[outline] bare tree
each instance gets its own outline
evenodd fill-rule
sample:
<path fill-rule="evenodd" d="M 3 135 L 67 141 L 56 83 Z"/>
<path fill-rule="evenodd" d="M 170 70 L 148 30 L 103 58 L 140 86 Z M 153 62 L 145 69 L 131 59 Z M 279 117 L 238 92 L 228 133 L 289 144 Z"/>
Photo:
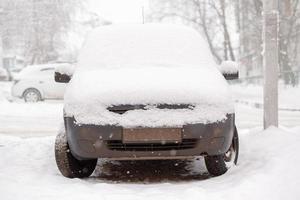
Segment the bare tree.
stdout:
<path fill-rule="evenodd" d="M 280 1 L 280 7 L 279 5 L 281 16 L 280 22 L 279 45 L 280 49 L 279 54 L 279 58 L 280 69 L 282 73 L 283 71 L 283 78 L 286 84 L 295 84 L 295 78 L 294 74 L 292 70 L 293 65 L 295 65 L 297 61 L 295 59 L 296 55 L 292 53 L 298 48 L 298 43 L 293 49 L 293 47 L 290 42 L 294 43 L 298 36 L 296 34 L 296 38 L 293 37 L 296 31 L 297 27 L 297 21 L 299 17 L 299 0 L 283 0 L 285 1 Z"/>
<path fill-rule="evenodd" d="M 211 0 L 163 0 L 155 1 L 157 0 L 152 0 L 152 5 L 153 5 L 151 9 L 150 20 L 155 21 L 180 20 L 184 23 L 193 27 L 204 35 L 206 39 L 211 52 L 217 61 L 217 62 L 221 62 L 223 60 L 235 60 L 235 53 L 229 31 L 228 21 L 227 17 L 228 9 L 230 6 L 234 7 L 234 3 L 232 1 L 220 0 L 215 1 Z"/>
<path fill-rule="evenodd" d="M 262 9 L 263 7 L 262 0 L 239 0 L 238 8 L 239 10 L 237 19 L 238 19 L 240 38 L 240 57 L 241 61 L 245 66 L 246 75 L 253 76 L 262 75 L 262 58 L 261 54 L 262 50 L 261 44 L 262 32 Z M 279 5 L 279 59 L 280 73 L 283 79 L 286 84 L 296 84 L 296 77 L 293 71 L 297 70 L 297 66 L 299 66 L 300 58 L 298 51 L 300 43 L 300 7 L 299 0 L 281 0 L 283 1 L 278 1 Z"/>
<path fill-rule="evenodd" d="M 25 59 L 28 64 L 33 64 L 46 62 L 57 59 L 59 55 L 59 51 L 64 48 L 64 38 L 72 25 L 72 17 L 81 5 L 80 0 L 1 0 L 2 8 L 5 12 L 0 19 L 1 23 L 1 31 L 3 39 L 3 46 L 6 51 L 12 51 L 18 54 L 24 55 Z"/>
<path fill-rule="evenodd" d="M 224 0 L 217 0 L 219 1 L 210 0 L 210 2 L 209 2 L 212 8 L 214 8 L 218 16 L 223 29 L 223 34 L 224 40 L 223 45 L 224 43 L 224 60 L 228 60 L 229 59 L 229 55 L 231 60 L 235 61 L 235 57 L 234 52 L 232 45 L 231 39 L 228 28 L 227 21 L 226 9 L 228 6 L 226 1 Z"/>

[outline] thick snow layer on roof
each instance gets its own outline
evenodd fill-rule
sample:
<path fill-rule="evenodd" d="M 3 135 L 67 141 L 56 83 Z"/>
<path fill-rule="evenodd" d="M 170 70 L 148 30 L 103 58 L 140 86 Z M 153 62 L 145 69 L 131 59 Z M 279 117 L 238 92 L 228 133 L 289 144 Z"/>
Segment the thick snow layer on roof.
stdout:
<path fill-rule="evenodd" d="M 81 69 L 110 68 L 132 66 L 132 65 L 142 67 L 151 65 L 168 67 L 181 66 L 185 67 L 190 66 L 197 66 L 201 65 L 204 67 L 214 65 L 214 61 L 206 43 L 195 30 L 182 26 L 172 25 L 147 24 L 143 25 L 119 25 L 105 26 L 97 29 L 89 34 L 88 38 L 80 54 L 78 61 L 78 67 Z"/>
<path fill-rule="evenodd" d="M 30 77 L 39 75 L 39 72 L 44 69 L 53 69 L 53 71 L 57 69 L 60 72 L 67 73 L 65 72 L 72 73 L 68 71 L 75 70 L 72 68 L 70 68 L 71 64 L 67 63 L 55 63 L 53 64 L 46 64 L 34 65 L 30 65 L 26 67 L 15 76 L 15 79 L 22 79 Z M 54 72 L 53 75 L 54 77 Z"/>
<path fill-rule="evenodd" d="M 238 68 L 238 63 L 233 61 L 229 61 L 229 60 L 227 61 L 223 61 L 221 65 L 218 66 L 220 67 L 218 67 L 221 72 L 222 73 L 226 74 L 237 73 L 239 69 Z"/>
<path fill-rule="evenodd" d="M 116 124 L 124 126 L 178 126 L 188 123 L 204 123 L 225 120 L 226 114 L 234 112 L 232 101 L 226 81 L 218 70 L 216 65 L 205 43 L 197 32 L 189 28 L 179 26 L 161 25 L 137 25 L 135 26 L 109 26 L 105 28 L 101 28 L 91 33 L 80 55 L 76 71 L 67 89 L 65 96 L 65 111 L 68 116 L 74 116 L 78 123 L 101 124 Z M 121 115 L 110 112 L 106 109 L 108 106 L 124 104 L 134 105 L 139 104 L 192 104 L 196 106 L 193 110 L 182 110 L 154 109 L 129 111 L 125 114 Z"/>
<path fill-rule="evenodd" d="M 57 72 L 61 74 L 65 74 L 71 76 L 72 76 L 75 70 L 75 69 L 74 65 L 68 64 L 59 64 L 61 65 L 56 65 L 55 68 L 55 72 Z"/>

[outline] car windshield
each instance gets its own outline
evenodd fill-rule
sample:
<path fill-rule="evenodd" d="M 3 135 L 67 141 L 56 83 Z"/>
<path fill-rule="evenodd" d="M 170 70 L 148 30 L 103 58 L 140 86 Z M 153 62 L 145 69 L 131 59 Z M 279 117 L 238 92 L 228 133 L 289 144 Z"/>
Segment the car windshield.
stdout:
<path fill-rule="evenodd" d="M 149 67 L 205 67 L 215 64 L 210 52 L 205 42 L 199 34 L 191 29 L 180 26 L 172 26 L 150 24 L 150 25 L 115 26 L 110 26 L 99 28 L 89 34 L 88 38 L 84 45 L 78 60 L 78 68 L 84 70 L 110 68 Z"/>

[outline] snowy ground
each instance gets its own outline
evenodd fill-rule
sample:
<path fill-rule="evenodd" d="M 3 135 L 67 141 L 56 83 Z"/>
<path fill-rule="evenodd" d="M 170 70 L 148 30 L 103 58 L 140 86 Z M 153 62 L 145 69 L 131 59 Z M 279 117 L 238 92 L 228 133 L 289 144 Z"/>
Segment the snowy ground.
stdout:
<path fill-rule="evenodd" d="M 236 97 L 236 101 L 243 104 L 248 104 L 253 105 L 257 107 L 261 107 L 263 102 L 263 87 L 256 85 L 236 84 L 231 86 L 232 90 L 234 93 Z M 279 85 L 279 92 L 278 90 L 279 96 L 279 109 L 282 110 L 295 110 L 300 111 L 300 86 L 296 87 L 287 86 Z"/>
<path fill-rule="evenodd" d="M 159 198 L 172 199 L 287 199 L 300 199 L 300 174 L 298 170 L 300 166 L 300 145 L 300 112 L 288 110 L 300 108 L 299 102 L 300 94 L 299 88 L 289 88 L 281 91 L 281 108 L 287 108 L 280 111 L 280 129 L 272 128 L 262 132 L 262 109 L 253 107 L 253 104 L 246 104 L 242 102 L 260 102 L 261 88 L 254 86 L 232 86 L 237 100 L 244 100 L 236 104 L 237 124 L 240 134 L 241 145 L 239 165 L 231 169 L 228 173 L 221 177 L 211 178 L 207 173 L 202 159 L 189 161 L 166 161 L 162 162 L 152 161 L 116 162 L 100 161 L 95 172 L 91 178 L 81 180 L 77 179 L 67 179 L 61 176 L 56 168 L 53 149 L 55 136 L 59 124 L 62 118 L 62 102 L 48 101 L 35 104 L 26 104 L 19 100 L 10 102 L 6 99 L 12 100 L 9 94 L 10 83 L 0 83 L 0 181 L 0 199 L 65 199 L 86 199 L 90 197 L 105 199 L 155 199 Z"/>

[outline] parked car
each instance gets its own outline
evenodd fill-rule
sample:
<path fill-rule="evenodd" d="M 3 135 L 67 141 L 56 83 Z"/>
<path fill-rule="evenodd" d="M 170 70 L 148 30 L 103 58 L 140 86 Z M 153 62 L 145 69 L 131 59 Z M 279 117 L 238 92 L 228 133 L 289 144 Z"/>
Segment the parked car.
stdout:
<path fill-rule="evenodd" d="M 68 66 L 72 69 L 72 65 L 67 63 L 61 63 L 57 64 L 45 64 L 28 66 L 15 76 L 15 80 L 12 89 L 12 96 L 22 98 L 27 102 L 37 102 L 42 100 L 51 99 L 63 99 L 64 92 L 65 90 L 66 84 L 60 84 L 56 82 L 53 77 L 54 73 L 56 67 L 61 67 Z"/>
<path fill-rule="evenodd" d="M 150 24 L 146 25 L 109 26 L 98 28 L 90 34 L 81 52 L 74 74 L 65 68 L 55 71 L 55 80 L 59 82 L 68 83 L 64 101 L 64 127 L 57 136 L 55 146 L 55 157 L 58 168 L 64 177 L 75 178 L 89 177 L 96 167 L 98 157 L 114 160 L 176 159 L 184 159 L 204 156 L 206 165 L 210 174 L 217 176 L 225 173 L 230 166 L 237 163 L 238 155 L 238 134 L 235 124 L 234 106 L 226 79 L 234 79 L 238 77 L 238 71 L 235 62 L 226 61 L 221 65 L 219 70 L 205 42 L 197 32 L 190 28 L 172 25 L 161 25 Z"/>

